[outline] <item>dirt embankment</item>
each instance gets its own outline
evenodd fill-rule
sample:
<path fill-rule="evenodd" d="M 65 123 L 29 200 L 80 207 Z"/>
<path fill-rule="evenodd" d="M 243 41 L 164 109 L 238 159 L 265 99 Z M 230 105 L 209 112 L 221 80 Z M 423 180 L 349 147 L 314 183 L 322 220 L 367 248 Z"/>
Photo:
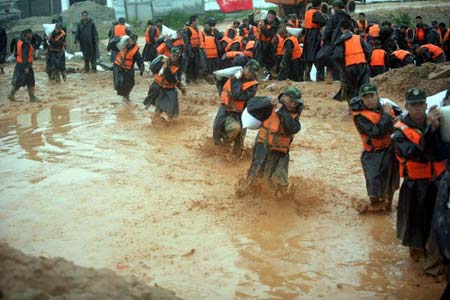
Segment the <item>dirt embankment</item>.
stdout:
<path fill-rule="evenodd" d="M 405 94 L 406 90 L 411 87 L 419 87 L 424 89 L 429 96 L 449 88 L 450 86 L 450 76 L 444 76 L 434 79 L 430 79 L 430 75 L 439 73 L 450 67 L 450 63 L 441 64 L 437 64 L 426 63 L 421 66 L 409 65 L 402 68 L 392 70 L 376 77 L 373 80 L 378 87 L 383 92 L 382 96 L 397 101 L 400 103 L 404 102 Z"/>
<path fill-rule="evenodd" d="M 410 21 L 411 25 L 415 24 L 415 17 L 420 15 L 425 23 L 429 24 L 434 20 L 441 22 L 448 23 L 450 16 L 449 12 L 450 10 L 450 1 L 444 1 L 420 1 L 396 3 L 382 3 L 362 5 L 357 4 L 357 9 L 354 18 L 356 19 L 359 12 L 364 12 L 370 22 L 380 22 L 389 21 L 397 25 L 401 22 Z"/>
<path fill-rule="evenodd" d="M 80 267 L 62 258 L 49 258 L 28 256 L 19 251 L 12 248 L 5 244 L 0 244 L 0 300 L 19 299 L 23 300 L 30 299 L 82 299 L 86 300 L 109 299 L 134 300 L 181 300 L 174 293 L 159 287 L 151 287 L 139 281 L 128 282 L 109 269 L 98 270 Z"/>

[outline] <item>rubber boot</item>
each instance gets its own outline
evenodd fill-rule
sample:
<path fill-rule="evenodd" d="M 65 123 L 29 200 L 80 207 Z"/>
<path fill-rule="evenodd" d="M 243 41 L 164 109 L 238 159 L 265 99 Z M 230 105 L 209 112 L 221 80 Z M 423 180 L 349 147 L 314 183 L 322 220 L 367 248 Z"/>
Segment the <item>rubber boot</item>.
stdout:
<path fill-rule="evenodd" d="M 17 102 L 17 100 L 14 95 L 15 95 L 15 94 L 18 90 L 19 89 L 13 86 L 7 98 L 12 102 Z"/>
<path fill-rule="evenodd" d="M 97 73 L 97 64 L 95 60 L 94 59 L 91 63 L 92 72 L 95 73 Z"/>
<path fill-rule="evenodd" d="M 61 72 L 62 77 L 63 81 L 66 81 L 67 78 L 65 72 Z"/>
<path fill-rule="evenodd" d="M 40 102 L 41 100 L 37 97 L 35 95 L 35 87 L 28 87 L 28 92 L 30 100 L 30 102 Z"/>
<path fill-rule="evenodd" d="M 3 67 L 0 67 L 0 74 L 5 74 L 4 69 Z"/>
<path fill-rule="evenodd" d="M 87 73 L 88 73 L 90 68 L 89 67 L 89 61 L 85 60 L 84 63 L 84 72 Z"/>
<path fill-rule="evenodd" d="M 60 76 L 59 71 L 54 71 L 53 74 L 53 78 L 56 82 L 60 83 L 58 82 L 61 82 L 61 80 Z"/>
<path fill-rule="evenodd" d="M 310 63 L 305 63 L 305 81 L 311 81 L 310 73 L 312 68 L 312 64 Z"/>

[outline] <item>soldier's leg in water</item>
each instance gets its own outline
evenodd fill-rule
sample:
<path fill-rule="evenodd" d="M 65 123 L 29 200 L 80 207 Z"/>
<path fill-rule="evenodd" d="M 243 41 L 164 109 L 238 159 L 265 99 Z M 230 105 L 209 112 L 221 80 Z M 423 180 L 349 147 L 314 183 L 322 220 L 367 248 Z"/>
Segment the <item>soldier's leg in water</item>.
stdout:
<path fill-rule="evenodd" d="M 219 146 L 222 142 L 221 134 L 222 136 L 223 129 L 227 115 L 226 107 L 225 105 L 221 105 L 218 110 L 213 124 L 213 135 L 214 143 Z"/>

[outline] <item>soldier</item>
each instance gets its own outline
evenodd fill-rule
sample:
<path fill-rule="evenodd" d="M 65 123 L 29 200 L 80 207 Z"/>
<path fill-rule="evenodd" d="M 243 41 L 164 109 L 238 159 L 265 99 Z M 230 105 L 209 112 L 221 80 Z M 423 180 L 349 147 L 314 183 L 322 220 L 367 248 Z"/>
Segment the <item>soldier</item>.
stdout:
<path fill-rule="evenodd" d="M 241 115 L 246 106 L 247 101 L 256 95 L 258 82 L 256 80 L 256 73 L 260 67 L 258 62 L 252 59 L 247 62 L 244 68 L 243 72 L 238 72 L 232 77 L 228 79 L 219 91 L 222 99 L 222 103 L 218 110 L 214 121 L 213 130 L 213 137 L 216 145 L 220 145 L 224 141 L 233 142 L 233 151 L 237 156 L 241 155 L 246 132 L 241 127 Z"/>
<path fill-rule="evenodd" d="M 304 106 L 300 90 L 292 86 L 287 88 L 280 94 L 277 99 L 273 99 L 273 105 L 272 112 L 269 118 L 263 122 L 262 126 L 257 135 L 251 164 L 247 178 L 247 185 L 253 184 L 256 179 L 261 178 L 268 181 L 272 186 L 276 195 L 286 192 L 289 186 L 288 175 L 289 162 L 290 158 L 289 154 L 290 146 L 294 138 L 294 135 L 300 131 L 301 127 L 299 118 Z"/>
<path fill-rule="evenodd" d="M 398 163 L 395 157 L 394 148 L 391 142 L 391 136 L 393 129 L 393 122 L 395 117 L 401 113 L 401 110 L 394 110 L 390 103 L 381 103 L 378 95 L 376 86 L 370 82 L 361 86 L 358 97 L 353 98 L 350 103 L 350 109 L 352 110 L 353 120 L 357 130 L 361 136 L 363 144 L 363 151 L 361 157 L 361 161 L 366 181 L 366 187 L 370 202 L 370 206 L 365 205 L 359 209 L 361 213 L 368 210 L 373 211 L 390 211 L 394 193 L 399 186 Z"/>
<path fill-rule="evenodd" d="M 76 31 L 75 42 L 80 44 L 80 49 L 83 54 L 84 64 L 84 71 L 89 73 L 89 63 L 91 64 L 91 68 L 94 73 L 97 71 L 96 66 L 96 62 L 98 55 L 98 33 L 94 22 L 89 16 L 87 11 L 82 11 L 82 19 L 78 25 Z"/>
<path fill-rule="evenodd" d="M 434 146 L 440 139 L 439 123 L 440 113 L 436 106 L 431 107 L 427 115 L 426 92 L 417 88 L 410 88 L 406 93 L 406 103 L 405 107 L 407 111 L 395 125 L 394 132 L 392 136 L 399 165 L 400 176 L 404 178 L 399 195 L 397 218 L 397 236 L 401 241 L 403 245 L 409 247 L 411 258 L 416 259 L 426 254 L 426 246 L 430 232 L 433 211 L 435 204 L 439 180 L 446 170 L 446 160 L 436 159 Z"/>
<path fill-rule="evenodd" d="M 16 63 L 13 75 L 12 82 L 12 88 L 7 98 L 11 101 L 17 101 L 14 95 L 22 86 L 27 86 L 30 102 L 37 102 L 41 101 L 35 96 L 35 81 L 33 68 L 32 64 L 33 60 L 33 47 L 31 41 L 33 34 L 32 30 L 28 28 L 22 32 L 20 37 L 17 42 L 15 49 Z"/>

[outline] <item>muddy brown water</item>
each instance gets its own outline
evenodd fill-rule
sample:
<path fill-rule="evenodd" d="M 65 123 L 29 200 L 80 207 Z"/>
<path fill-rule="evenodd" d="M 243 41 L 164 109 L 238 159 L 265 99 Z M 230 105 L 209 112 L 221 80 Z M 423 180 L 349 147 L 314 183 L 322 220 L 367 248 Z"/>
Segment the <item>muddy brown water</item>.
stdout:
<path fill-rule="evenodd" d="M 329 100 L 338 86 L 313 83 L 295 84 L 303 90 L 307 107 L 302 116 L 303 129 L 295 139 L 291 155 L 290 179 L 295 191 L 289 199 L 278 200 L 266 193 L 240 198 L 235 195 L 236 186 L 249 166 L 250 149 L 242 160 L 230 159 L 225 148 L 218 148 L 211 144 L 211 127 L 218 99 L 214 86 L 203 83 L 190 86 L 186 97 L 181 97 L 181 119 L 168 124 L 152 120 L 141 104 L 151 79 L 138 77 L 131 104 L 123 104 L 113 91 L 110 73 L 80 75 L 70 73 L 68 82 L 59 85 L 47 84 L 42 65 L 37 63 L 38 96 L 45 101 L 39 104 L 20 103 L 12 105 L 5 100 L 12 68 L 7 67 L 7 76 L 0 78 L 0 239 L 28 254 L 47 256 L 62 256 L 83 266 L 114 269 L 121 275 L 139 278 L 151 285 L 156 284 L 172 290 L 185 299 L 437 299 L 444 285 L 421 274 L 420 264 L 410 261 L 407 250 L 395 239 L 395 214 L 359 216 L 352 207 L 352 202 L 365 198 L 364 180 L 359 161 L 361 145 L 344 105 Z M 280 87 L 268 92 L 262 83 L 258 93 L 275 95 Z M 251 148 L 255 132 L 250 132 L 245 143 Z M 16 98 L 25 102 L 27 93 L 21 90 Z"/>

